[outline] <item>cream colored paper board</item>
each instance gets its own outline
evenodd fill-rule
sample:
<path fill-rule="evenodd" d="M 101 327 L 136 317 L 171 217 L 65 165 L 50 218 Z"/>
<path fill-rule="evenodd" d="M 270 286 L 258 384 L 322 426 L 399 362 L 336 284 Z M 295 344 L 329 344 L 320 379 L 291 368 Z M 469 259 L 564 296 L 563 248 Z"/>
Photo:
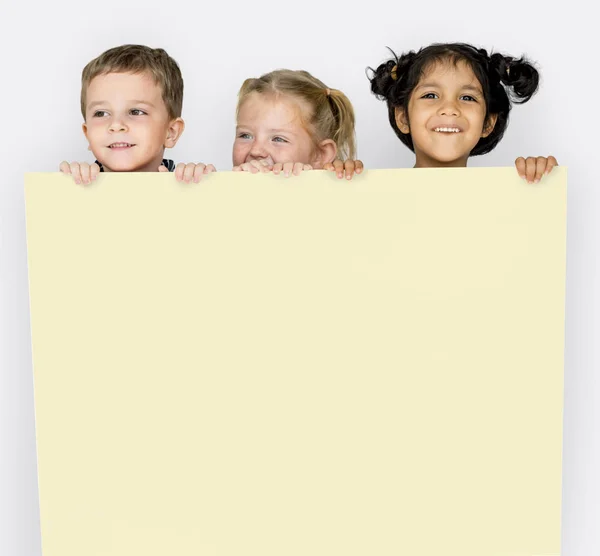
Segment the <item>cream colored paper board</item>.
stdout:
<path fill-rule="evenodd" d="M 213 174 L 199 184 L 179 184 L 172 174 L 102 174 L 94 185 L 84 187 L 59 174 L 26 174 L 26 205 L 42 545 L 44 556 L 546 556 L 560 553 L 560 531 L 566 211 L 566 168 L 558 167 L 539 184 L 527 185 L 513 169 L 371 170 L 347 183 L 318 170 L 290 178 L 225 172 Z"/>

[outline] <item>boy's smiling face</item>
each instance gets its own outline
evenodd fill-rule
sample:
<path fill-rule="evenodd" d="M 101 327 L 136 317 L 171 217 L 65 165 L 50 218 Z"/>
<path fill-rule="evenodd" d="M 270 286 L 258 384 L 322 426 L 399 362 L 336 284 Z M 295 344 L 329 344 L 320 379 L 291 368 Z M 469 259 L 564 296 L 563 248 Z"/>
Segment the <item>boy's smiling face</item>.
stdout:
<path fill-rule="evenodd" d="M 126 172 L 157 172 L 163 158 L 164 149 L 174 147 L 185 126 L 181 118 L 171 119 L 163 99 L 161 88 L 149 73 L 108 73 L 94 77 L 88 85 L 86 93 L 86 115 L 83 131 L 89 143 L 89 147 L 98 161 L 104 166 L 105 171 Z"/>

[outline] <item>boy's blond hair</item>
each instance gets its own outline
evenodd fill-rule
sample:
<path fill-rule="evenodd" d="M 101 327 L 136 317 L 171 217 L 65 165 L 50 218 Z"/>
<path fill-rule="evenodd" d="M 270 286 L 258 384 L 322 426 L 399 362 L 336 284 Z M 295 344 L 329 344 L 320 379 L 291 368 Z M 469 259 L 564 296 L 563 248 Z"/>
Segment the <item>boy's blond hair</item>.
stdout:
<path fill-rule="evenodd" d="M 326 139 L 332 139 L 336 144 L 338 151 L 338 158 L 347 158 L 354 159 L 356 155 L 355 138 L 355 117 L 353 108 L 351 103 L 344 93 L 336 89 L 330 89 L 322 82 L 306 71 L 281 69 L 263 75 L 258 78 L 251 78 L 244 81 L 238 95 L 237 115 L 248 95 L 254 92 L 278 95 L 284 94 L 304 100 L 311 108 L 312 113 L 304 124 L 316 143 Z"/>
<path fill-rule="evenodd" d="M 87 64 L 82 72 L 81 109 L 84 121 L 86 117 L 86 99 L 87 89 L 91 81 L 97 76 L 109 73 L 139 73 L 148 72 L 154 79 L 157 84 L 161 87 L 163 100 L 166 106 L 170 119 L 181 117 L 183 100 L 183 80 L 179 66 L 162 48 L 153 49 L 142 45 L 123 45 L 108 50 Z"/>

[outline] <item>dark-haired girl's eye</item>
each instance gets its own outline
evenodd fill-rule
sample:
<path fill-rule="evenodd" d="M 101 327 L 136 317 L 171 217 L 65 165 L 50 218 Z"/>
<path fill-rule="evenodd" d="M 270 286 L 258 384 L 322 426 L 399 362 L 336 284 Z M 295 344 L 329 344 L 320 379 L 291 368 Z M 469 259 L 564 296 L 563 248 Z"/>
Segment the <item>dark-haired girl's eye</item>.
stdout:
<path fill-rule="evenodd" d="M 473 102 L 477 102 L 477 99 L 469 95 L 462 95 L 460 98 L 463 100 L 471 101 Z"/>
<path fill-rule="evenodd" d="M 426 99 L 430 99 L 437 98 L 437 94 L 435 93 L 426 93 L 426 94 L 421 97 L 421 98 Z"/>

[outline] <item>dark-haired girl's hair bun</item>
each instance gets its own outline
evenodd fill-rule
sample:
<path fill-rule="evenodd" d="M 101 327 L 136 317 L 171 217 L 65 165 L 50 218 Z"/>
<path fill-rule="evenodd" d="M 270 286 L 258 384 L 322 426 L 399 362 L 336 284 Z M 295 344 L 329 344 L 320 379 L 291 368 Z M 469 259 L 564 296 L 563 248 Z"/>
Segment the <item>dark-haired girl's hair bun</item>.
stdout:
<path fill-rule="evenodd" d="M 371 83 L 371 90 L 379 99 L 386 100 L 390 97 L 390 92 L 395 86 L 407 73 L 416 55 L 413 51 L 403 54 L 400 58 L 390 49 L 394 58 L 382 64 L 375 70 L 371 70 L 373 75 L 369 78 Z"/>
<path fill-rule="evenodd" d="M 521 104 L 527 102 L 534 95 L 538 88 L 539 84 L 539 74 L 536 68 L 524 58 L 516 59 L 496 53 L 490 57 L 490 66 L 495 69 L 501 82 L 511 90 L 511 100 L 517 104 Z"/>
<path fill-rule="evenodd" d="M 372 77 L 370 77 L 371 87 L 371 91 L 379 98 L 383 100 L 387 99 L 396 81 L 396 60 L 390 60 L 378 66 L 377 70 L 372 70 Z"/>

